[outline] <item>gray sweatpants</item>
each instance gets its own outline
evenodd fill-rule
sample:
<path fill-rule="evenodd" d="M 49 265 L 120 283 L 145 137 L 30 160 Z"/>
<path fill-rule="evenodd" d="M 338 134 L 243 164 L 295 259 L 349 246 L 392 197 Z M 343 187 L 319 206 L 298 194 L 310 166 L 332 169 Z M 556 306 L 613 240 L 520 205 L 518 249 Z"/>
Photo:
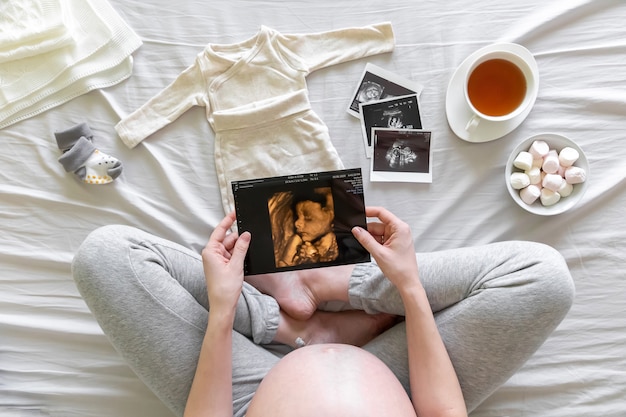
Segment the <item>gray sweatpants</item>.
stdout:
<path fill-rule="evenodd" d="M 502 242 L 489 245 L 416 255 L 421 279 L 425 288 L 441 334 L 459 378 L 468 410 L 473 409 L 511 376 L 537 349 L 565 316 L 573 302 L 574 288 L 569 271 L 561 255 L 549 246 L 528 242 Z M 80 292 L 110 341 L 142 381 L 177 415 L 182 415 L 195 370 L 209 314 L 205 280 L 200 255 L 184 247 L 128 226 L 107 226 L 92 232 L 78 250 L 72 265 L 73 275 Z M 272 341 L 277 328 L 279 308 L 275 300 L 245 283 L 237 308 L 233 334 L 233 382 L 234 416 L 243 416 L 260 382 L 281 356 L 274 348 L 261 345 Z M 357 265 L 350 280 L 349 295 L 351 307 L 369 312 L 403 313 L 403 306 L 394 286 L 382 275 L 380 270 L 374 263 Z M 388 365 L 408 391 L 409 385 L 405 325 L 401 322 L 363 347 Z"/>

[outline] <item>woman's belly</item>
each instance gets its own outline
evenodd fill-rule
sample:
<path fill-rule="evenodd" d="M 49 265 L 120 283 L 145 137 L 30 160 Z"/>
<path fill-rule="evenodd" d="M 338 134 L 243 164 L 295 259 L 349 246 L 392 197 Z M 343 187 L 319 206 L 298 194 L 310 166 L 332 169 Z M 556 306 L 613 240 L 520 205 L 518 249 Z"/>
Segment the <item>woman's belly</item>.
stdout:
<path fill-rule="evenodd" d="M 396 377 L 383 362 L 365 350 L 350 345 L 332 344 L 323 344 L 303 347 L 288 354 L 267 374 L 252 400 L 246 415 L 248 417 L 314 417 L 325 416 L 358 417 L 374 416 L 415 417 L 415 413 L 409 398 Z"/>

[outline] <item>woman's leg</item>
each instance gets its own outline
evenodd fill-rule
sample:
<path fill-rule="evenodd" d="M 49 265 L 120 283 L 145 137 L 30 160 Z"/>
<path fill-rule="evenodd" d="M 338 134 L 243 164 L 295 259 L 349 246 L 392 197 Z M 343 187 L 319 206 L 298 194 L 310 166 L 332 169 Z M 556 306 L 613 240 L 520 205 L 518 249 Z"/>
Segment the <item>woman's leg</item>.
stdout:
<path fill-rule="evenodd" d="M 574 287 L 567 265 L 560 254 L 549 246 L 528 242 L 503 242 L 484 246 L 416 255 L 421 280 L 426 291 L 441 335 L 459 378 L 468 409 L 472 410 L 516 372 L 540 346 L 566 315 L 573 301 Z M 352 306 L 372 313 L 381 312 L 404 315 L 404 311 L 401 300 L 394 286 L 385 278 L 377 267 L 373 265 L 357 265 L 350 280 L 349 297 Z M 394 371 L 409 393 L 406 335 L 404 324 L 400 323 L 363 347 L 385 362 Z"/>
<path fill-rule="evenodd" d="M 208 319 L 208 300 L 201 258 L 198 254 L 179 245 L 127 226 L 107 226 L 92 232 L 78 250 L 72 265 L 73 275 L 79 290 L 101 327 L 116 349 L 140 378 L 164 403 L 178 415 L 182 415 L 195 370 Z M 246 337 L 252 337 L 259 343 L 267 343 L 273 339 L 278 325 L 278 306 L 272 298 L 261 294 L 246 283 L 237 307 L 233 338 L 233 391 L 235 415 L 243 415 L 259 383 L 278 358 Z"/>

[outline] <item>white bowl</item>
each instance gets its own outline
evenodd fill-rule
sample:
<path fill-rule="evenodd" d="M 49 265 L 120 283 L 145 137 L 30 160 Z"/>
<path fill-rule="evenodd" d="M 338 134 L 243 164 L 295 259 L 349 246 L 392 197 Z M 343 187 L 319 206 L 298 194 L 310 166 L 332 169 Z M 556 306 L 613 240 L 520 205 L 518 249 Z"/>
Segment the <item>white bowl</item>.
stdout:
<path fill-rule="evenodd" d="M 534 214 L 548 216 L 562 213 L 574 207 L 582 198 L 588 186 L 590 176 L 588 161 L 584 152 L 576 143 L 564 136 L 552 133 L 543 133 L 531 137 L 518 144 L 512 152 L 506 164 L 505 173 L 505 182 L 510 195 L 517 204 L 527 211 Z M 570 147 L 578 151 L 579 155 L 579 159 L 573 165 L 579 167 L 586 171 L 586 180 L 582 183 L 578 184 L 574 184 L 572 193 L 569 196 L 561 198 L 556 204 L 549 206 L 543 206 L 538 198 L 532 205 L 526 204 L 521 198 L 519 192 L 511 186 L 510 177 L 513 172 L 521 171 L 513 165 L 514 160 L 521 151 L 527 151 L 535 140 L 542 140 L 546 142 L 551 150 L 554 149 L 559 152 L 566 147 Z"/>

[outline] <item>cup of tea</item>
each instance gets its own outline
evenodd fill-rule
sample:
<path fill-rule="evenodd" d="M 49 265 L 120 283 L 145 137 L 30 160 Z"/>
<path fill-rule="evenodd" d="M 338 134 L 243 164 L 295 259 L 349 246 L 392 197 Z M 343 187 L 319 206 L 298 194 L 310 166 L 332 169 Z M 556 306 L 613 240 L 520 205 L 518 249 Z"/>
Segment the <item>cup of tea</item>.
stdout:
<path fill-rule="evenodd" d="M 484 120 L 495 122 L 504 122 L 514 118 L 526 110 L 533 103 L 533 92 L 536 88 L 537 79 L 529 64 L 522 56 L 510 51 L 501 50 L 488 52 L 476 58 L 469 66 L 465 76 L 464 91 L 466 101 L 473 114 L 466 126 L 466 131 L 471 132 Z"/>

